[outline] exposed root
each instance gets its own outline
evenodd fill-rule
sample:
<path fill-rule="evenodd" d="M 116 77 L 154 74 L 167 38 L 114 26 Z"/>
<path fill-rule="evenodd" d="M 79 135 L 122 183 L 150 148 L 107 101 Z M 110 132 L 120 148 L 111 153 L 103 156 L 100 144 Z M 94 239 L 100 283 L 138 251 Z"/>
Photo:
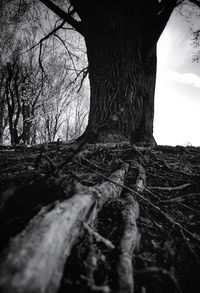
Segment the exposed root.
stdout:
<path fill-rule="evenodd" d="M 150 275 L 157 274 L 162 276 L 166 278 L 172 285 L 177 292 L 182 293 L 184 293 L 183 292 L 179 285 L 177 281 L 172 274 L 165 270 L 161 268 L 155 267 L 148 267 L 150 268 L 140 270 L 135 272 L 135 275 L 144 275 Z"/>
<path fill-rule="evenodd" d="M 194 200 L 196 197 L 200 197 L 200 193 L 192 193 L 188 194 L 180 195 L 176 197 L 169 199 L 160 201 L 163 203 L 167 203 L 166 204 L 168 203 L 181 202 L 182 202 L 186 200 L 187 199 Z"/>
<path fill-rule="evenodd" d="M 139 214 L 139 207 L 137 202 L 133 198 L 130 194 L 125 197 L 125 205 L 122 211 L 122 215 L 124 224 L 124 232 L 121 241 L 119 249 L 119 255 L 118 268 L 117 266 L 119 284 L 118 288 L 118 293 L 133 293 L 134 288 L 133 277 L 133 268 L 132 264 L 133 252 L 135 248 L 139 245 L 138 240 L 139 242 L 139 235 L 136 223 L 136 219 L 138 218 Z"/>
<path fill-rule="evenodd" d="M 135 186 L 135 190 L 138 192 L 143 192 L 144 189 L 146 184 L 146 174 L 144 168 L 138 163 L 134 161 L 132 164 L 132 168 L 133 166 L 137 168 L 138 172 L 137 180 L 136 181 Z"/>
<path fill-rule="evenodd" d="M 153 186 L 149 187 L 150 190 L 154 190 L 165 191 L 174 191 L 181 190 L 191 185 L 191 183 L 187 183 L 179 186 L 171 187 L 165 187 Z"/>
<path fill-rule="evenodd" d="M 3 236 L 4 240 L 2 247 L 7 245 L 7 239 L 19 233 L 33 216 L 43 207 L 40 213 L 29 223 L 24 232 L 14 238 L 2 256 L 0 276 L 1 292 L 38 292 L 56 292 L 59 286 L 64 264 L 66 271 L 61 285 L 62 289 L 59 293 L 88 292 L 134 292 L 138 293 L 161 292 L 181 292 L 180 286 L 186 293 L 195 291 L 192 287 L 198 283 L 200 269 L 199 232 L 200 148 L 168 147 L 156 147 L 132 146 L 128 142 L 91 145 L 75 143 L 65 145 L 60 142 L 59 146 L 48 144 L 48 150 L 18 150 L 9 152 L 9 156 L 1 152 L 0 185 L 2 212 L 6 210 L 0 227 L 11 228 L 11 233 Z M 139 203 L 141 216 L 137 223 L 138 228 L 142 236 L 139 249 L 137 249 L 140 238 L 136 225 L 137 209 L 136 199 Z M 48 200 L 41 201 L 43 189 Z M 128 165 L 121 162 L 127 162 L 131 167 L 124 181 Z M 24 200 L 38 204 L 26 206 Z M 37 171 L 34 163 L 39 158 Z M 27 221 L 23 217 L 23 210 L 27 217 Z M 26 183 L 32 191 L 25 187 Z M 16 232 L 12 232 L 17 227 Z"/>
<path fill-rule="evenodd" d="M 103 149 L 118 149 L 122 148 L 123 149 L 124 147 L 131 146 L 130 143 L 131 142 L 124 141 L 120 141 L 122 142 L 114 143 L 98 143 L 94 145 L 95 144 L 88 144 L 86 145 L 90 148 L 99 149 L 105 148 Z"/>
<path fill-rule="evenodd" d="M 110 249 L 114 249 L 115 247 L 110 240 L 107 239 L 102 236 L 91 228 L 88 224 L 84 223 L 83 222 L 83 226 L 91 236 L 93 236 L 97 242 L 102 242 L 106 247 Z"/>
<path fill-rule="evenodd" d="M 33 292 L 37 293 L 48 292 L 56 292 L 59 286 L 65 262 L 78 238 L 81 234 L 82 222 L 92 222 L 96 214 L 109 199 L 113 197 L 117 197 L 121 192 L 122 188 L 114 183 L 122 184 L 128 168 L 128 164 L 123 164 L 121 168 L 113 173 L 110 177 L 112 182 L 108 181 L 103 183 L 98 186 L 91 188 L 77 188 L 77 194 L 71 198 L 60 203 L 58 201 L 54 206 L 50 205 L 42 209 L 40 213 L 32 220 L 25 230 L 11 241 L 9 246 L 4 252 L 1 260 L 0 269 L 0 286 L 1 292 L 14 292 L 19 293 Z"/>
<path fill-rule="evenodd" d="M 187 229 L 173 219 L 167 214 L 164 212 L 157 206 L 148 199 L 141 194 L 125 185 L 117 182 L 114 182 L 112 179 L 108 178 L 104 175 L 99 172 L 97 172 L 86 166 L 84 166 L 87 169 L 95 173 L 105 179 L 106 179 L 114 184 L 119 187 L 123 188 L 128 191 L 132 193 L 135 197 L 142 200 L 155 210 L 171 224 L 173 229 L 175 228 L 179 230 L 182 230 L 189 235 L 192 239 L 198 241 L 200 244 L 200 238 L 197 236 L 196 236 Z M 77 161 L 76 163 L 81 165 L 82 167 L 83 165 L 78 162 Z"/>

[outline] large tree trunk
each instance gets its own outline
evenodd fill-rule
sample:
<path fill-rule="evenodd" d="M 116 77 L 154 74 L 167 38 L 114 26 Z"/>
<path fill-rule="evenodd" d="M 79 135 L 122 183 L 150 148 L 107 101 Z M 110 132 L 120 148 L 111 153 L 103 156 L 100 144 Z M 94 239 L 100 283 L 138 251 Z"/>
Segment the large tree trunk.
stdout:
<path fill-rule="evenodd" d="M 153 0 L 145 1 L 138 1 L 124 0 L 123 6 L 120 2 L 112 0 L 93 1 L 85 0 L 84 1 L 72 0 L 70 2 L 76 10 L 72 11 L 77 13 L 82 21 L 77 21 L 67 13 L 52 2 L 47 0 L 39 0 L 43 3 L 60 17 L 68 22 L 79 32 L 85 37 L 89 67 L 89 73 L 91 92 L 91 103 L 89 117 L 88 127 L 83 135 L 92 142 L 100 141 L 104 142 L 119 141 L 123 139 L 131 141 L 132 143 L 145 142 L 155 143 L 153 136 L 154 97 L 156 74 L 156 45 L 159 38 L 166 25 L 171 14 L 179 0 L 163 1 L 157 1 Z"/>
<path fill-rule="evenodd" d="M 154 97 L 156 74 L 156 45 L 149 49 L 147 49 L 144 38 L 146 38 L 143 32 L 139 30 L 138 25 L 129 19 L 122 18 L 120 24 L 120 20 L 112 20 L 104 27 L 97 27 L 86 35 L 86 40 L 89 68 L 89 74 L 91 90 L 91 101 L 88 127 L 86 131 L 96 133 L 96 139 L 103 142 L 125 138 L 133 143 L 140 142 L 154 142 L 153 133 L 154 101 Z"/>

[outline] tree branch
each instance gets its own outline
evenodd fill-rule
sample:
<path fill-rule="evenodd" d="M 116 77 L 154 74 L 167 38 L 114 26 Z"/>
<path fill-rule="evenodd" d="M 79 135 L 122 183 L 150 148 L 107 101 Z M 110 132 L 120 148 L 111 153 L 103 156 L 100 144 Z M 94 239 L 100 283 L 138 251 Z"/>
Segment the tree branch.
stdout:
<path fill-rule="evenodd" d="M 165 1 L 165 3 L 162 11 L 159 15 L 157 21 L 157 40 L 158 40 L 164 29 L 173 11 L 176 6 L 178 1 L 176 0 L 172 0 L 174 1 Z"/>
<path fill-rule="evenodd" d="M 175 7 L 177 6 L 178 0 L 169 0 L 171 1 L 166 0 L 161 2 L 162 5 L 161 5 L 154 22 L 149 28 L 147 31 L 148 35 L 149 34 L 149 30 L 150 28 L 151 32 L 154 32 L 152 36 L 151 41 L 150 40 L 147 34 L 147 38 L 148 42 L 145 47 L 145 50 L 148 56 L 151 56 L 152 53 L 154 48 L 158 41 L 170 17 Z M 148 23 L 149 22 L 145 22 L 145 30 L 146 30 Z"/>
<path fill-rule="evenodd" d="M 84 36 L 84 31 L 82 23 L 74 19 L 71 15 L 71 13 L 68 13 L 63 10 L 56 5 L 52 2 L 48 0 L 40 0 L 40 2 L 41 2 L 45 5 L 52 11 L 61 18 L 70 24 L 75 29 L 81 34 Z"/>
<path fill-rule="evenodd" d="M 61 24 L 56 27 L 45 36 L 42 38 L 35 44 L 25 51 L 24 51 L 18 55 L 26 54 L 24 53 L 26 53 L 33 49 L 39 45 L 41 45 L 42 42 L 46 40 L 51 36 L 55 34 L 59 29 L 63 28 L 63 26 L 66 22 L 64 19 Z"/>
<path fill-rule="evenodd" d="M 200 1 L 198 0 L 188 0 L 191 2 L 195 4 L 200 8 Z"/>
<path fill-rule="evenodd" d="M 77 71 L 76 66 L 72 57 L 72 55 L 68 48 L 67 47 L 65 43 L 62 39 L 61 37 L 56 34 L 54 34 L 62 43 L 67 51 L 70 58 L 72 62 L 75 72 L 77 73 Z"/>

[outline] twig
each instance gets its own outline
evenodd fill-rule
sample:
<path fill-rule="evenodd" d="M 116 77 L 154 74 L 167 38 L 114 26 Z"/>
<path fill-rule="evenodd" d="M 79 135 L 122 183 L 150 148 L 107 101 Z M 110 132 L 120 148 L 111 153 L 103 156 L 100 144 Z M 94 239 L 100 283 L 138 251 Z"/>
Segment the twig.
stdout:
<path fill-rule="evenodd" d="M 186 245 L 191 253 L 194 257 L 196 261 L 200 264 L 200 260 L 199 257 L 195 252 L 189 243 L 182 230 L 180 230 L 180 232 L 186 244 Z"/>
<path fill-rule="evenodd" d="M 154 198 L 160 202 L 161 201 L 159 197 L 152 192 L 147 188 L 145 186 L 144 190 L 150 194 L 154 197 L 156 197 Z"/>
<path fill-rule="evenodd" d="M 68 48 L 67 47 L 65 43 L 62 39 L 61 37 L 56 34 L 54 34 L 55 36 L 56 37 L 61 41 L 67 51 L 68 54 L 72 62 L 72 64 L 74 68 L 74 70 L 76 73 L 77 75 L 77 71 L 76 66 L 72 57 L 72 55 Z"/>
<path fill-rule="evenodd" d="M 96 171 L 95 171 L 88 167 L 83 165 L 77 161 L 75 161 L 77 164 L 91 171 L 114 184 L 119 186 L 129 191 L 133 194 L 137 196 L 139 198 L 144 201 L 148 204 L 155 210 L 163 216 L 172 226 L 173 227 L 175 227 L 179 229 L 183 229 L 183 231 L 189 235 L 192 239 L 199 242 L 200 244 L 200 238 L 191 233 L 190 231 L 185 228 L 180 224 L 174 220 L 168 215 L 162 211 L 159 207 L 155 205 L 150 201 L 142 195 L 140 194 L 136 191 L 123 184 L 117 183 L 111 180 L 111 179 L 104 175 Z"/>
<path fill-rule="evenodd" d="M 191 185 L 191 183 L 187 183 L 179 186 L 171 187 L 160 187 L 158 186 L 148 187 L 148 189 L 153 190 L 167 191 L 171 191 L 180 190 L 185 188 Z"/>
<path fill-rule="evenodd" d="M 183 206 L 183 207 L 192 211 L 200 215 L 200 211 L 192 208 L 187 205 L 186 205 L 182 203 L 178 202 L 179 205 Z"/>
<path fill-rule="evenodd" d="M 45 40 L 47 40 L 50 36 L 55 34 L 55 32 L 56 32 L 63 27 L 63 26 L 66 22 L 64 19 L 60 25 L 56 27 L 50 32 L 45 36 L 42 38 L 41 38 L 39 42 L 38 42 L 27 50 L 21 53 L 20 52 L 20 56 L 22 54 L 24 54 L 28 52 L 33 49 L 39 45 Z"/>
<path fill-rule="evenodd" d="M 41 58 L 42 52 L 42 47 L 43 45 L 41 41 L 39 48 L 39 55 L 38 59 L 39 65 L 42 71 L 42 84 L 43 82 L 43 72 L 45 76 L 47 76 L 42 64 Z"/>
<path fill-rule="evenodd" d="M 58 171 L 59 170 L 65 166 L 73 160 L 76 155 L 80 152 L 85 144 L 86 144 L 87 140 L 87 135 L 79 144 L 78 146 L 73 152 L 65 161 L 65 162 L 60 164 L 60 165 L 57 166 Z"/>
<path fill-rule="evenodd" d="M 104 169 L 96 164 L 92 162 L 86 158 L 81 156 L 80 158 L 82 158 L 80 159 L 86 162 L 96 168 L 101 171 L 106 171 L 106 169 Z M 79 154 L 78 155 L 79 157 Z"/>
<path fill-rule="evenodd" d="M 57 168 L 57 167 L 51 158 L 45 154 L 42 154 L 41 157 L 42 158 L 46 159 L 51 165 L 54 169 Z"/>
<path fill-rule="evenodd" d="M 146 174 L 144 169 L 143 166 L 142 166 L 138 163 L 134 161 L 133 163 L 132 161 L 133 166 L 137 168 L 138 170 L 138 175 L 136 181 L 135 188 L 137 192 L 143 192 L 144 189 L 146 184 Z"/>
<path fill-rule="evenodd" d="M 110 240 L 107 239 L 102 236 L 97 232 L 92 229 L 87 223 L 83 223 L 83 227 L 86 229 L 88 233 L 94 237 L 97 242 L 102 242 L 106 247 L 110 249 L 114 249 L 115 247 Z"/>
<path fill-rule="evenodd" d="M 84 27 L 82 23 L 83 22 L 78 21 L 74 18 L 72 17 L 73 13 L 74 12 L 71 12 L 67 13 L 67 12 L 63 10 L 52 2 L 53 1 L 43 0 L 39 0 L 43 3 L 51 10 L 62 19 L 64 20 L 74 28 L 81 34 L 84 36 Z"/>
<path fill-rule="evenodd" d="M 20 168 L 25 167 L 27 166 L 27 167 L 31 166 L 33 167 L 36 165 L 33 163 L 28 162 L 25 162 L 11 166 L 8 167 L 3 169 L 0 169 L 0 174 L 2 175 L 4 173 L 12 171 L 16 169 L 20 169 L 18 168 L 22 169 Z"/>
<path fill-rule="evenodd" d="M 180 195 L 176 197 L 169 199 L 160 201 L 163 203 L 168 203 L 177 202 L 181 202 L 185 200 L 185 198 L 190 198 L 196 196 L 200 196 L 200 193 L 190 193 L 192 194 L 188 194 Z"/>
<path fill-rule="evenodd" d="M 77 91 L 78 94 L 81 89 L 83 84 L 83 83 L 87 76 L 89 72 L 88 67 L 87 69 L 83 71 L 83 76 L 81 80 L 80 85 Z"/>
<path fill-rule="evenodd" d="M 183 293 L 183 292 L 174 276 L 169 272 L 164 269 L 156 267 L 150 267 L 146 269 L 140 269 L 142 270 L 135 271 L 135 275 L 143 275 L 156 274 L 160 274 L 168 278 L 174 286 L 179 293 Z"/>

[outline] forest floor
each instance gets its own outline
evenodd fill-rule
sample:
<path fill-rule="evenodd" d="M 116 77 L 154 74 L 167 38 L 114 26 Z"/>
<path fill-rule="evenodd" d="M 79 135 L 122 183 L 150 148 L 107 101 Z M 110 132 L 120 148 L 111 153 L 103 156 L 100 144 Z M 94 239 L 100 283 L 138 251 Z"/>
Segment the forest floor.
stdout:
<path fill-rule="evenodd" d="M 123 184 L 115 183 L 122 188 L 120 197 L 110 198 L 98 213 L 92 226 L 86 224 L 83 232 L 78 238 L 66 262 L 59 291 L 59 293 L 70 292 L 133 292 L 143 293 L 196 292 L 200 287 L 199 283 L 200 273 L 200 147 L 164 146 L 148 147 L 134 146 L 127 143 L 114 144 L 85 145 L 80 147 L 75 144 L 57 143 L 50 143 L 47 148 L 43 145 L 33 148 L 21 148 L 0 147 L 0 223 L 1 235 L 0 248 L 1 252 L 5 251 L 11 238 L 13 239 L 25 229 L 30 220 L 36 216 L 42 208 L 56 201 L 61 201 L 73 197 L 78 188 L 79 184 L 88 188 L 98 186 L 107 181 L 113 183 L 110 176 L 126 162 L 128 168 Z M 131 196 L 139 206 L 139 215 L 137 219 L 137 243 L 133 244 L 124 253 L 129 264 L 132 276 L 132 284 L 125 289 L 121 288 L 119 283 L 120 277 L 119 257 L 130 243 L 128 238 L 121 242 L 126 226 L 124 222 L 123 212 L 127 205 L 122 198 Z M 135 229 L 134 222 L 127 229 Z"/>

